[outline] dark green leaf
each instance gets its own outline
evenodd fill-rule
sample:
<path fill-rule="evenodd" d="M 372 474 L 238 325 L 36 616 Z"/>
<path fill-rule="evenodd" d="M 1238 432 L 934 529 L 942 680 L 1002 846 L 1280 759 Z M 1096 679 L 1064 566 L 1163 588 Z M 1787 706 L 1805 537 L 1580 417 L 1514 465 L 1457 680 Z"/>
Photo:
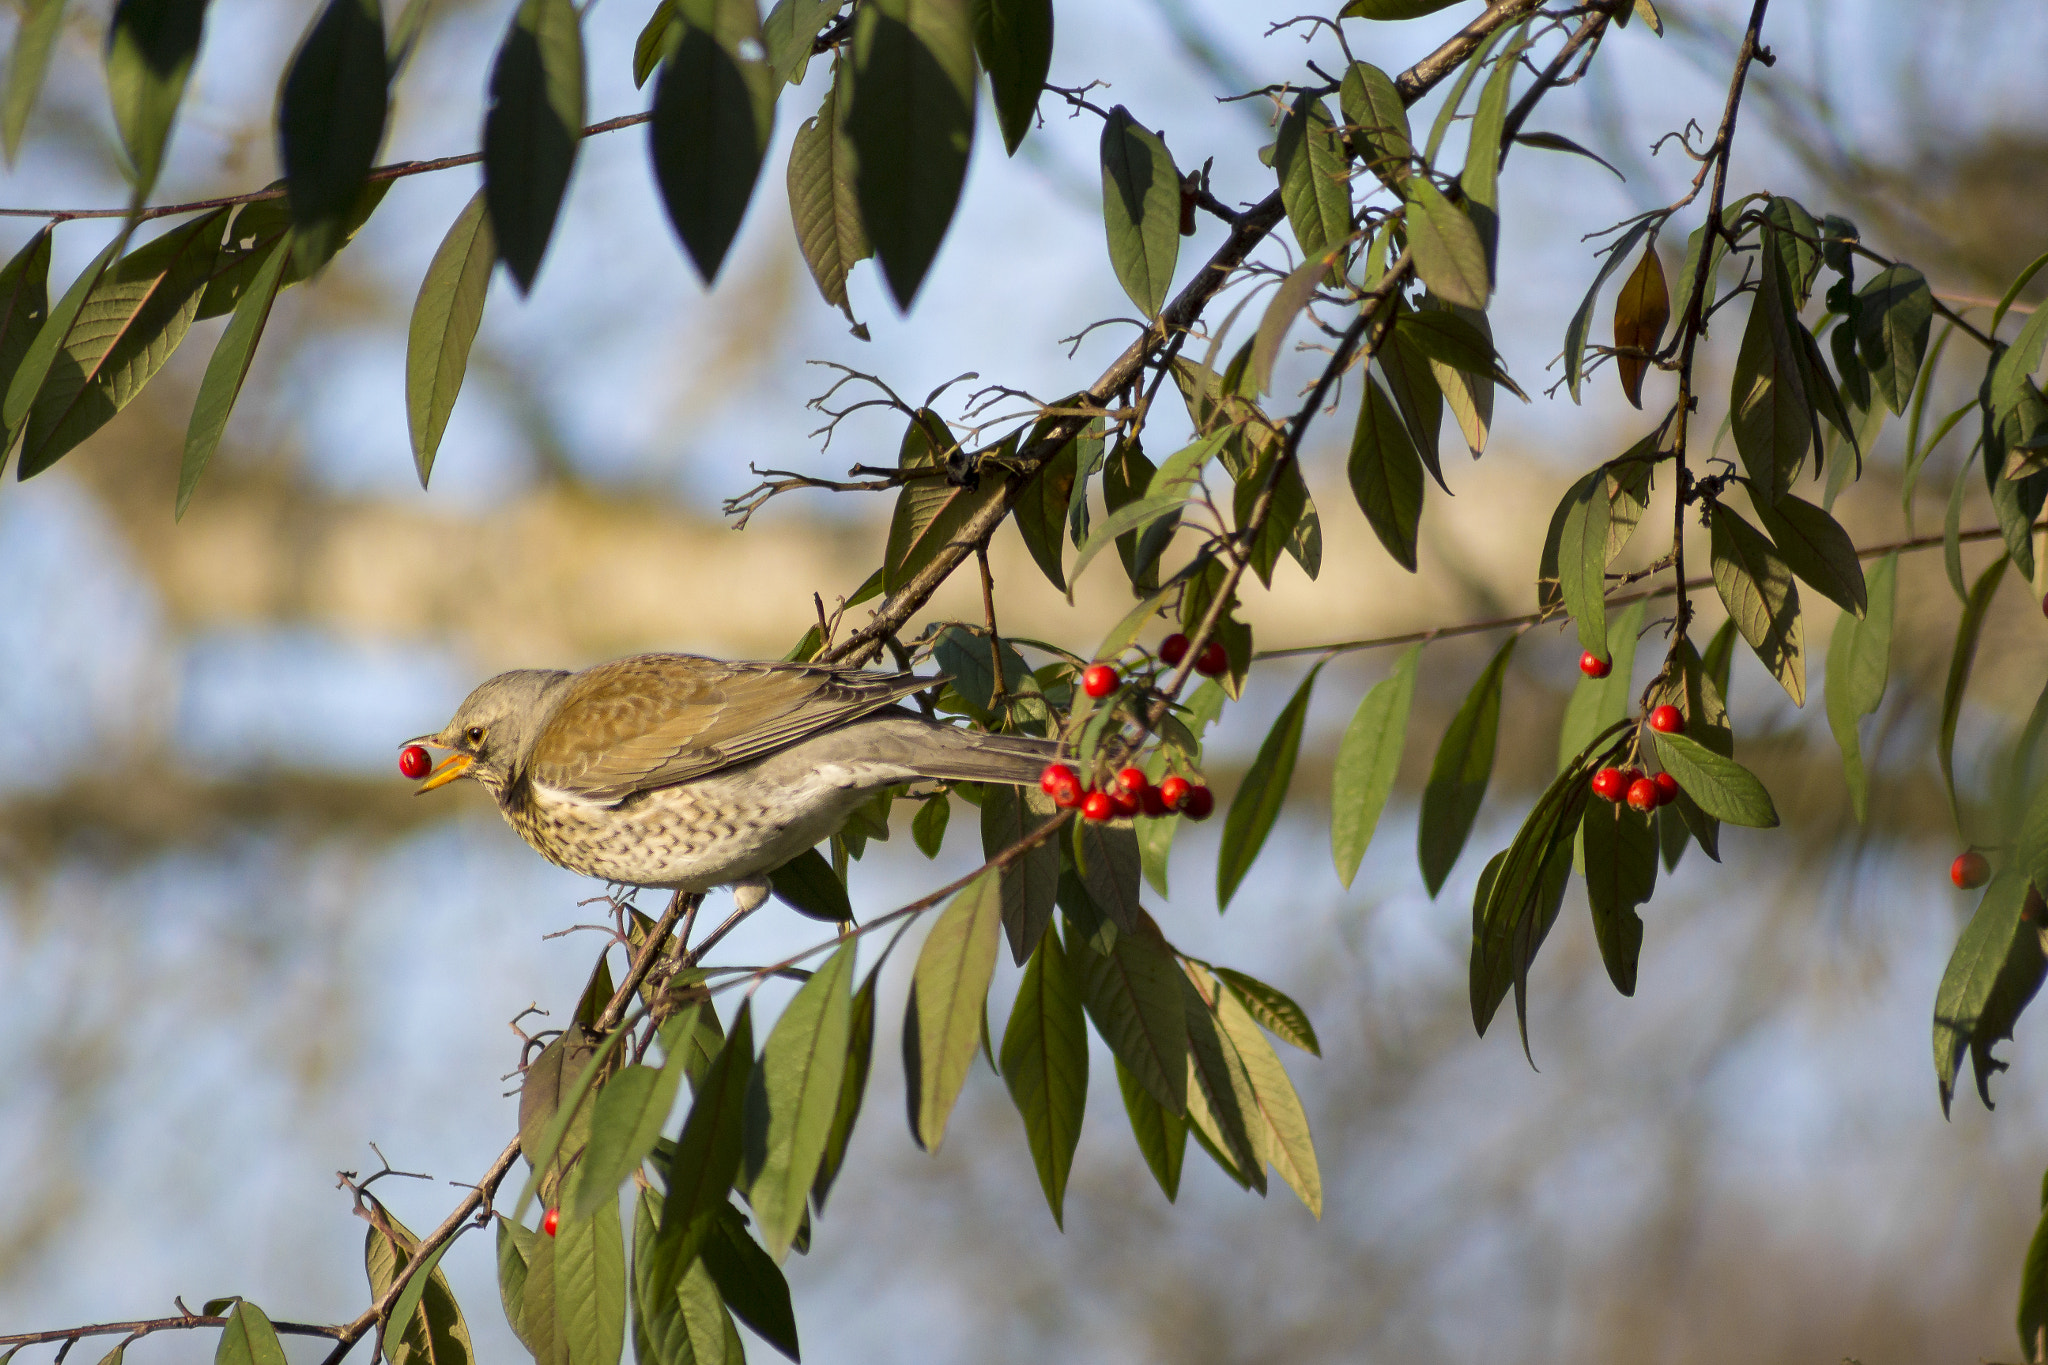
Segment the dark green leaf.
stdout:
<path fill-rule="evenodd" d="M 406 397 L 408 425 L 418 476 L 425 487 L 465 374 L 469 352 L 480 323 L 496 253 L 484 191 L 480 189 L 450 227 L 424 277 L 409 323 L 406 363 Z"/>
<path fill-rule="evenodd" d="M 1148 318 L 1157 316 L 1169 292 L 1179 249 L 1179 175 L 1163 139 L 1134 121 L 1122 104 L 1112 108 L 1100 139 L 1103 209 L 1110 259 L 1121 286 Z"/>
<path fill-rule="evenodd" d="M 1223 1033 L 1216 1009 L 1217 987 L 1200 968 L 1186 963 L 1180 983 L 1188 1036 L 1187 1120 L 1201 1144 L 1235 1181 L 1264 1195 L 1267 1150 L 1250 1079 L 1240 1052 Z M 1200 972 L 1200 985 L 1192 977 Z"/>
<path fill-rule="evenodd" d="M 1320 1218 L 1323 1204 L 1322 1181 L 1308 1123 L 1297 1092 L 1269 1041 L 1259 1030 L 1259 1017 L 1237 991 L 1221 988 L 1214 979 L 1199 980 L 1202 969 L 1190 964 L 1190 975 L 1198 975 L 1198 988 L 1214 1002 L 1214 1016 L 1226 1045 L 1233 1050 L 1249 1084 L 1252 1102 L 1248 1117 L 1262 1132 L 1254 1142 L 1315 1218 Z"/>
<path fill-rule="evenodd" d="M 1577 142 L 1560 134 L 1544 131 L 1517 133 L 1513 140 L 1518 144 L 1529 146 L 1537 149 L 1568 153 L 1594 161 L 1616 175 L 1618 179 L 1626 180 L 1626 176 L 1612 164 Z"/>
<path fill-rule="evenodd" d="M 983 477 L 975 490 L 955 484 L 947 478 L 926 476 L 906 480 L 897 498 L 884 557 L 884 590 L 893 593 L 909 581 L 945 547 L 983 504 L 1002 493 L 1003 480 Z M 946 466 L 959 447 L 943 420 L 928 408 L 918 412 L 906 432 L 899 450 L 899 468 L 922 469 Z"/>
<path fill-rule="evenodd" d="M 1933 1049 L 1943 1113 L 1947 1115 L 1961 1058 L 1966 1048 L 1971 1056 L 1980 1098 L 1990 1109 L 1989 1085 L 1992 1075 L 2007 1066 L 1990 1051 L 1997 1042 L 2011 1039 L 2017 1018 L 2036 993 L 2048 968 L 2040 929 L 2048 910 L 2023 869 L 2007 866 L 1991 883 L 1951 955 L 1938 991 L 1933 1022 Z"/>
<path fill-rule="evenodd" d="M 1323 101 L 1305 92 L 1296 97 L 1279 130 L 1273 159 L 1283 203 L 1303 256 L 1320 260 L 1343 247 L 1351 232 L 1350 187 L 1342 139 Z M 1331 272 L 1319 269 L 1314 275 L 1321 278 Z"/>
<path fill-rule="evenodd" d="M 1868 594 L 1856 547 L 1846 531 L 1824 510 L 1789 494 L 1781 494 L 1774 504 L 1761 498 L 1752 502 L 1761 521 L 1788 567 L 1801 579 L 1848 612 L 1861 616 L 1867 608 Z"/>
<path fill-rule="evenodd" d="M 2044 1213 L 2031 1241 L 2024 1261 L 2017 1323 L 2023 1359 L 2038 1360 L 2048 1357 L 2048 1200 L 2044 1200 Z"/>
<path fill-rule="evenodd" d="M 1827 655 L 1824 688 L 1828 721 L 1843 755 L 1844 774 L 1859 823 L 1867 818 L 1867 782 L 1858 731 L 1859 718 L 1874 713 L 1886 692 L 1894 613 L 1897 553 L 1882 558 L 1867 575 L 1868 607 L 1862 619 L 1845 612 L 1838 620 Z"/>
<path fill-rule="evenodd" d="M 0 144 L 4 144 L 5 158 L 10 167 L 15 160 L 27 119 L 40 93 L 63 18 L 66 0 L 30 0 L 16 33 L 8 68 L 4 106 L 0 106 Z"/>
<path fill-rule="evenodd" d="M 777 897 L 807 917 L 829 923 L 842 924 L 852 921 L 853 913 L 845 886 L 828 861 L 815 849 L 810 849 L 770 873 L 771 888 Z"/>
<path fill-rule="evenodd" d="M 744 1216 L 730 1205 L 720 1210 L 712 1231 L 703 1244 L 702 1263 L 732 1312 L 793 1362 L 800 1359 L 797 1330 L 787 1281 L 774 1260 L 746 1233 Z M 744 1361 L 726 1352 L 727 1365 L 744 1365 Z"/>
<path fill-rule="evenodd" d="M 1933 310 L 1933 296 L 1922 273 L 1910 266 L 1896 264 L 1876 274 L 1857 294 L 1856 325 L 1862 360 L 1873 387 L 1895 414 L 1902 414 L 1911 395 L 1927 347 Z"/>
<path fill-rule="evenodd" d="M 553 1307 L 567 1365 L 607 1365 L 619 1359 L 624 1343 L 626 1311 L 626 1269 L 617 1195 L 615 1190 L 588 1219 L 561 1217 L 552 1243 Z M 534 1305 L 531 1271 L 527 1286 L 529 1313 Z"/>
<path fill-rule="evenodd" d="M 442 1242 L 419 1269 L 411 1273 L 381 1325 L 380 1352 L 391 1365 L 467 1365 L 476 1358 L 467 1328 L 439 1262 L 454 1242 L 452 1238 Z M 381 1298 L 417 1253 L 417 1237 L 372 1199 L 392 1237 L 374 1225 L 368 1233 L 365 1246 L 365 1262 L 372 1298 Z"/>
<path fill-rule="evenodd" d="M 1081 882 L 1096 908 L 1124 932 L 1137 932 L 1145 917 L 1140 905 L 1142 870 L 1134 832 L 1126 826 L 1077 822 L 1073 845 L 1081 851 L 1082 865 L 1078 870 Z"/>
<path fill-rule="evenodd" d="M 280 154 L 294 227 L 292 251 L 303 274 L 317 270 L 345 240 L 345 221 L 355 205 L 381 144 L 387 115 L 388 57 L 379 0 L 328 0 L 291 62 L 280 93 L 278 108 Z"/>
<path fill-rule="evenodd" d="M 1953 756 L 1955 735 L 1986 615 L 2005 574 L 2009 559 L 2002 556 L 1984 570 L 1972 587 L 1960 618 L 1944 691 L 1937 754 L 1953 821 L 1960 832 L 1962 823 L 1954 785 Z"/>
<path fill-rule="evenodd" d="M 911 825 L 913 842 L 928 859 L 937 857 L 943 845 L 944 835 L 950 819 L 951 800 L 942 793 L 922 801 Z"/>
<path fill-rule="evenodd" d="M 875 1022 L 875 998 L 878 972 L 872 971 L 854 996 L 849 1021 L 849 1046 L 837 1104 L 811 1197 L 814 1205 L 822 1214 L 831 1186 L 843 1164 L 847 1145 L 860 1110 L 871 1062 Z"/>
<path fill-rule="evenodd" d="M 1763 234 L 1767 246 L 1779 259 L 1786 281 L 1791 287 L 1788 297 L 1795 311 L 1805 305 L 1822 262 L 1820 239 L 1821 227 L 1798 201 L 1779 195 L 1770 197 L 1763 216 L 1766 228 Z"/>
<path fill-rule="evenodd" d="M 1563 363 L 1568 389 L 1575 403 L 1579 401 L 1584 348 L 1601 288 L 1615 269 L 1630 256 L 1635 246 L 1652 228 L 1654 220 L 1646 218 L 1635 223 L 1609 250 L 1583 300 L 1567 326 L 1564 338 Z"/>
<path fill-rule="evenodd" d="M 47 280 L 51 251 L 52 230 L 46 225 L 0 269 L 0 395 L 6 395 L 49 315 Z M 0 450 L 11 441 L 11 420 L 0 428 Z"/>
<path fill-rule="evenodd" d="M 1708 814 L 1723 822 L 1754 828 L 1775 828 L 1780 821 L 1766 789 L 1747 769 L 1688 736 L 1653 732 L 1660 766 L 1677 780 L 1686 795 Z"/>
<path fill-rule="evenodd" d="M 1467 203 L 1469 213 L 1485 247 L 1489 270 L 1496 259 L 1499 233 L 1498 172 L 1505 153 L 1502 143 L 1513 79 L 1521 54 L 1529 46 L 1528 33 L 1532 19 L 1524 19 L 1495 63 L 1473 114 L 1465 164 L 1460 174 L 1459 187 Z M 1498 36 L 1508 30 L 1503 26 L 1475 52 L 1473 61 L 1483 60 Z M 1433 132 L 1431 157 L 1440 132 Z"/>
<path fill-rule="evenodd" d="M 1812 411 L 1804 384 L 1805 359 L 1792 333 L 1798 323 L 1791 310 L 1783 261 L 1768 250 L 1760 255 L 1758 288 L 1738 352 L 1730 400 L 1734 441 L 1751 481 L 1765 502 L 1778 498 L 1791 485 L 1805 459 L 1814 433 Z"/>
<path fill-rule="evenodd" d="M 650 153 L 667 212 L 698 272 L 707 285 L 715 279 L 746 211 L 773 130 L 774 104 L 781 83 L 757 55 L 762 51 L 755 0 L 705 0 L 678 9 L 678 27 L 657 83 L 650 126 Z"/>
<path fill-rule="evenodd" d="M 1115 1065 L 1119 1086 L 1137 1145 L 1149 1168 L 1170 1202 L 1176 1199 L 1184 1155 L 1187 1126 L 1185 1118 L 1166 1109 L 1146 1089 L 1120 1058 L 1115 1058 Z"/>
<path fill-rule="evenodd" d="M 1417 273 L 1433 294 L 1449 303 L 1484 310 L 1493 287 L 1487 250 L 1470 216 L 1451 202 L 1425 177 L 1414 177 L 1403 187 L 1407 199 L 1409 240 Z"/>
<path fill-rule="evenodd" d="M 1346 125 L 1344 131 L 1358 157 L 1383 183 L 1396 188 L 1408 178 L 1414 153 L 1406 107 L 1391 79 L 1380 68 L 1356 60 L 1347 67 L 1339 90 L 1340 105 Z M 1350 214 L 1348 180 L 1339 178 L 1337 189 L 1342 194 L 1343 232 L 1349 234 Z M 1337 173 L 1344 175 L 1340 160 Z"/>
<path fill-rule="evenodd" d="M 1155 931 L 1117 934 L 1107 951 L 1099 950 L 1075 925 L 1070 916 L 1066 944 L 1070 965 L 1080 979 L 1086 1011 L 1103 1039 L 1148 1095 L 1174 1117 L 1185 1114 L 1187 1083 L 1187 1038 L 1180 969 Z"/>
<path fill-rule="evenodd" d="M 904 1032 L 907 1091 L 913 1136 L 927 1152 L 937 1149 L 980 1042 L 985 1003 L 1001 935 L 1001 894 L 997 875 L 985 872 L 953 898 L 928 934 L 915 968 Z"/>
<path fill-rule="evenodd" d="M 1484 670 L 1454 716 L 1438 748 L 1423 796 L 1418 833 L 1419 859 L 1426 887 L 1433 898 L 1441 889 L 1464 847 L 1490 781 L 1495 753 L 1504 677 L 1519 634 L 1511 634 Z"/>
<path fill-rule="evenodd" d="M 120 0 L 108 29 L 106 64 L 108 90 L 115 119 L 133 171 L 135 203 L 144 203 L 157 179 L 172 125 L 201 42 L 207 0 Z"/>
<path fill-rule="evenodd" d="M 530 291 L 555 224 L 579 146 L 586 117 L 585 62 L 579 16 L 573 0 L 522 0 L 495 57 L 483 133 L 484 191 L 497 250 L 523 294 Z"/>
<path fill-rule="evenodd" d="M 1418 643 L 1402 653 L 1390 671 L 1362 700 L 1341 740 L 1335 761 L 1332 794 L 1332 851 L 1340 880 L 1348 889 L 1372 837 L 1396 777 L 1405 742 L 1422 646 Z"/>
<path fill-rule="evenodd" d="M 1424 492 L 1422 463 L 1395 406 L 1376 380 L 1366 376 L 1362 384 L 1363 394 L 1347 465 L 1352 490 L 1374 531 L 1394 560 L 1412 573 L 1416 567 L 1417 539 Z"/>
<path fill-rule="evenodd" d="M 1054 15 L 1051 0 L 971 0 L 976 54 L 987 74 L 1006 150 L 1013 155 L 1031 128 L 1053 51 Z"/>
<path fill-rule="evenodd" d="M 762 1243 L 775 1262 L 783 1259 L 805 1213 L 806 1199 L 823 1158 L 842 1083 L 851 1025 L 851 994 L 856 942 L 850 938 L 818 969 L 790 1001 L 765 1044 L 750 1081 L 747 1098 L 745 1172 L 748 1200 L 755 1212 Z"/>
<path fill-rule="evenodd" d="M 1058 840 L 1050 836 L 1000 871 L 1001 919 L 1014 958 L 1020 965 L 1030 957 L 1050 921 L 1058 883 L 1060 859 Z M 1055 813 L 1049 798 L 1040 792 L 999 784 L 984 786 L 981 810 L 982 849 L 985 859 L 991 859 L 1036 830 Z"/>
<path fill-rule="evenodd" d="M 1087 1092 L 1088 1046 L 1079 985 L 1054 932 L 1045 932 L 1028 963 L 1001 1044 L 1001 1074 L 1022 1117 L 1042 1187 L 1057 1224 L 1063 1227 L 1063 1202 L 1074 1151 L 1080 1135 Z"/>
<path fill-rule="evenodd" d="M 1422 17 L 1448 7 L 1457 0 L 1350 0 L 1340 12 L 1340 17 L 1387 21 L 1400 20 Z"/>
<path fill-rule="evenodd" d="M 206 467 L 218 447 L 235 402 L 250 367 L 290 255 L 281 242 L 270 247 L 255 279 L 236 305 L 232 319 L 218 341 L 200 385 L 186 439 L 180 473 L 174 516 L 181 518 Z"/>
<path fill-rule="evenodd" d="M 589 1218 L 637 1171 L 654 1145 L 673 1107 L 685 1070 L 685 1062 L 703 1005 L 694 1004 L 671 1018 L 662 1028 L 664 1066 L 629 1065 L 613 1075 L 599 1092 L 591 1121 L 589 1141 L 577 1170 L 573 1196 L 564 1199 L 563 1216 L 574 1219 Z"/>
<path fill-rule="evenodd" d="M 1416 348 L 1398 325 L 1387 334 L 1375 358 L 1425 468 L 1447 494 L 1449 490 L 1442 473 L 1438 449 L 1444 396 L 1427 358 Z"/>
<path fill-rule="evenodd" d="M 681 1130 L 668 1171 L 667 1190 L 660 1211 L 661 1236 L 650 1259 L 649 1274 L 654 1280 L 677 1284 L 711 1230 L 718 1210 L 728 1206 L 728 1197 L 743 1161 L 746 1100 L 754 1059 L 750 1000 L 742 1004 L 727 1038 L 696 1091 L 695 1100 Z"/>
<path fill-rule="evenodd" d="M 1067 585 L 1063 570 L 1064 535 L 1079 478 L 1079 441 L 1070 439 L 1040 465 L 1037 475 L 1027 483 L 1018 498 L 1014 514 L 1015 523 L 1035 563 L 1058 590 L 1065 592 Z M 1024 443 L 1027 448 L 1038 441 L 1041 429 L 1052 419 L 1039 423 Z"/>
<path fill-rule="evenodd" d="M 1656 884 L 1658 847 L 1651 819 L 1621 803 L 1599 800 L 1587 802 L 1582 824 L 1588 896 L 1596 938 L 1611 981 L 1623 996 L 1633 996 L 1644 927 L 1636 907 L 1648 901 Z"/>
<path fill-rule="evenodd" d="M 898 307 L 907 309 L 923 281 L 953 215 L 965 176 L 975 117 L 975 64 L 967 0 L 874 0 L 858 9 L 853 38 L 854 95 L 847 124 L 859 160 L 856 181 L 863 219 Z"/>
<path fill-rule="evenodd" d="M 780 82 L 794 84 L 802 82 L 817 37 L 836 16 L 841 7 L 840 0 L 777 0 L 761 24 L 761 39 L 766 49 L 768 62 Z"/>
<path fill-rule="evenodd" d="M 694 1257 L 686 1264 L 664 1262 L 661 1255 L 665 1227 L 658 1214 L 658 1195 L 645 1189 L 636 1200 L 633 1272 L 635 1357 L 643 1365 L 743 1365 L 743 1351 L 721 1299 L 721 1290 L 707 1264 L 719 1254 L 709 1248 L 724 1239 L 738 1213 L 725 1203 L 706 1222 L 706 1257 Z M 550 1365 L 543 1357 L 536 1365 Z"/>
<path fill-rule="evenodd" d="M 1527 1042 L 1524 984 L 1528 967 L 1555 919 L 1571 869 L 1571 849 L 1588 796 L 1589 754 L 1581 754 L 1555 779 L 1538 800 L 1507 850 L 1494 856 L 1481 875 L 1473 904 L 1473 939 L 1469 969 L 1469 990 L 1475 1028 L 1482 1036 L 1500 1004 L 1514 988 Z"/>
<path fill-rule="evenodd" d="M 1225 821 L 1218 861 L 1218 910 L 1227 905 L 1262 848 L 1284 802 L 1299 750 L 1309 699 L 1321 665 L 1317 666 L 1304 678 L 1267 735 L 1234 796 Z"/>
<path fill-rule="evenodd" d="M 1724 503 L 1714 507 L 1710 529 L 1712 570 L 1717 590 L 1741 634 L 1774 677 L 1778 678 L 1795 704 L 1803 706 L 1805 695 L 1803 628 L 1797 590 L 1789 566 L 1771 543 Z"/>
<path fill-rule="evenodd" d="M 1578 480 L 1566 493 L 1562 509 L 1557 556 L 1558 584 L 1562 603 L 1574 622 L 1582 649 L 1605 659 L 1608 654 L 1606 627 L 1605 578 L 1610 519 L 1606 469 L 1599 469 Z"/>
<path fill-rule="evenodd" d="M 1215 971 L 1254 1019 L 1274 1035 L 1315 1056 L 1321 1057 L 1319 1041 L 1305 1012 L 1296 1002 L 1279 990 L 1244 973 L 1227 968 L 1216 968 Z"/>
<path fill-rule="evenodd" d="M 1639 598 L 1624 608 L 1608 633 L 1610 674 L 1602 679 L 1582 675 L 1575 685 L 1560 728 L 1557 769 L 1561 772 L 1571 764 L 1600 733 L 1627 716 L 1635 696 L 1632 680 L 1635 656 L 1647 602 Z"/>

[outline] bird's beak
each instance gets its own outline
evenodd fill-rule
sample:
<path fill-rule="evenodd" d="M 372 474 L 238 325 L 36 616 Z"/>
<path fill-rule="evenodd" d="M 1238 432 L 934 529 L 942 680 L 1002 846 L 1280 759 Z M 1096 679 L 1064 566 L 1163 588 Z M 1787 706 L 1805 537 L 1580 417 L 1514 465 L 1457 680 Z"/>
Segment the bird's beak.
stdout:
<path fill-rule="evenodd" d="M 475 760 L 470 754 L 457 752 L 451 754 L 437 765 L 416 789 L 415 794 L 423 794 L 445 785 L 465 775 Z"/>

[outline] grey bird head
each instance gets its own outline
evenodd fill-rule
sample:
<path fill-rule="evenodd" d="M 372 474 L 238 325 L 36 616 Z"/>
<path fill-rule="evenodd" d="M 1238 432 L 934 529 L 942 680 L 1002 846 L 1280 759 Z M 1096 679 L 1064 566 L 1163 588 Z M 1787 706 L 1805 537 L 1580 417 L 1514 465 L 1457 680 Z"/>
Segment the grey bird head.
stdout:
<path fill-rule="evenodd" d="M 572 675 L 562 670 L 521 669 L 499 674 L 476 687 L 458 708 L 452 720 L 440 731 L 405 742 L 450 750 L 450 755 L 434 768 L 416 791 L 423 793 L 464 776 L 473 777 L 498 796 L 506 790 L 529 758 L 557 693 Z"/>

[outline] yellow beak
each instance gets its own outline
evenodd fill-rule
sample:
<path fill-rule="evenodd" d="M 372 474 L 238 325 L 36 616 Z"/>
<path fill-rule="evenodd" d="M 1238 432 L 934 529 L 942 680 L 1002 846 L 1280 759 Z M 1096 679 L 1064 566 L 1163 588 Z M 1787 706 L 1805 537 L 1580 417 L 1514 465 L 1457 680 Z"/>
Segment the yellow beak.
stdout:
<path fill-rule="evenodd" d="M 422 794 L 443 786 L 463 776 L 474 762 L 473 756 L 458 752 L 452 754 L 435 767 L 416 789 L 415 794 Z"/>

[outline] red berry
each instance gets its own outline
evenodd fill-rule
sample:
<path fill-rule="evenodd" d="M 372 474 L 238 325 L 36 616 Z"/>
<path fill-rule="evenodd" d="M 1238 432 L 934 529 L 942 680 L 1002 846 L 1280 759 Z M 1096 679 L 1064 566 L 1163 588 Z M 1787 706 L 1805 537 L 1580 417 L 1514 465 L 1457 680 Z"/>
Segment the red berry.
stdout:
<path fill-rule="evenodd" d="M 1192 784 L 1185 778 L 1177 774 L 1168 777 L 1156 787 L 1163 805 L 1170 811 L 1177 811 L 1183 808 L 1186 800 L 1192 789 Z"/>
<path fill-rule="evenodd" d="M 1088 697 L 1100 700 L 1116 690 L 1119 684 L 1119 676 L 1116 669 L 1106 664 L 1094 664 L 1085 669 L 1082 675 L 1082 688 Z"/>
<path fill-rule="evenodd" d="M 1159 657 L 1168 667 L 1177 667 L 1185 657 L 1189 647 L 1189 638 L 1183 633 L 1176 632 L 1165 638 L 1159 648 Z"/>
<path fill-rule="evenodd" d="M 1658 802 L 1660 806 L 1668 804 L 1675 800 L 1680 790 L 1677 780 L 1667 771 L 1655 775 L 1654 781 L 1658 791 Z"/>
<path fill-rule="evenodd" d="M 1667 734 L 1681 734 L 1685 728 L 1685 718 L 1676 706 L 1665 704 L 1654 708 L 1649 717 L 1649 725 L 1655 731 Z"/>
<path fill-rule="evenodd" d="M 1141 794 L 1150 784 L 1143 769 L 1135 766 L 1127 766 L 1116 773 L 1116 783 L 1119 788 L 1134 795 Z"/>
<path fill-rule="evenodd" d="M 1657 783 L 1649 778 L 1638 778 L 1629 785 L 1627 793 L 1627 803 L 1632 809 L 1642 812 L 1653 810 L 1659 803 L 1659 795 Z"/>
<path fill-rule="evenodd" d="M 1608 677 L 1612 670 L 1611 661 L 1590 651 L 1584 651 L 1579 662 L 1580 671 L 1589 678 L 1600 679 Z"/>
<path fill-rule="evenodd" d="M 1951 880 L 1958 889 L 1968 890 L 1982 887 L 1990 878 L 1990 865 L 1984 855 L 1974 849 L 1965 852 L 1957 857 L 1952 864 L 1950 871 Z"/>
<path fill-rule="evenodd" d="M 1198 821 L 1206 819 L 1213 811 L 1215 803 L 1213 794 L 1210 789 L 1203 785 L 1193 785 L 1188 792 L 1181 807 L 1182 812 L 1192 819 Z"/>
<path fill-rule="evenodd" d="M 1623 799 L 1628 788 L 1622 770 L 1610 766 L 1597 771 L 1591 780 L 1591 789 L 1594 795 L 1611 802 L 1617 802 Z"/>
<path fill-rule="evenodd" d="M 1106 792 L 1117 815 L 1127 817 L 1136 815 L 1142 809 L 1142 791 L 1131 791 L 1112 781 Z"/>
<path fill-rule="evenodd" d="M 1147 785 L 1141 796 L 1141 809 L 1143 814 L 1149 817 L 1157 818 L 1172 813 L 1166 804 L 1160 787 Z"/>
<path fill-rule="evenodd" d="M 1108 793 L 1099 790 L 1088 792 L 1081 802 L 1081 811 L 1083 818 L 1090 821 L 1101 822 L 1111 820 L 1115 813 L 1114 803 Z"/>
<path fill-rule="evenodd" d="M 432 766 L 431 760 L 427 750 L 418 745 L 409 745 L 402 749 L 399 758 L 399 768 L 403 776 L 412 780 L 418 780 L 427 776 Z"/>
<path fill-rule="evenodd" d="M 541 1221 L 541 1230 L 551 1238 L 556 1236 L 559 1223 L 559 1208 L 550 1208 L 545 1211 Z"/>
<path fill-rule="evenodd" d="M 1084 797 L 1084 790 L 1078 778 L 1070 776 L 1049 793 L 1058 809 L 1071 809 L 1080 805 Z"/>
<path fill-rule="evenodd" d="M 1228 653 L 1221 641 L 1212 640 L 1205 644 L 1196 659 L 1195 668 L 1196 672 L 1208 677 L 1220 676 L 1228 670 L 1229 664 Z"/>
<path fill-rule="evenodd" d="M 1041 775 L 1040 784 L 1042 791 L 1049 795 L 1056 795 L 1059 789 L 1078 780 L 1075 771 L 1067 765 L 1055 762 L 1047 764 Z"/>

